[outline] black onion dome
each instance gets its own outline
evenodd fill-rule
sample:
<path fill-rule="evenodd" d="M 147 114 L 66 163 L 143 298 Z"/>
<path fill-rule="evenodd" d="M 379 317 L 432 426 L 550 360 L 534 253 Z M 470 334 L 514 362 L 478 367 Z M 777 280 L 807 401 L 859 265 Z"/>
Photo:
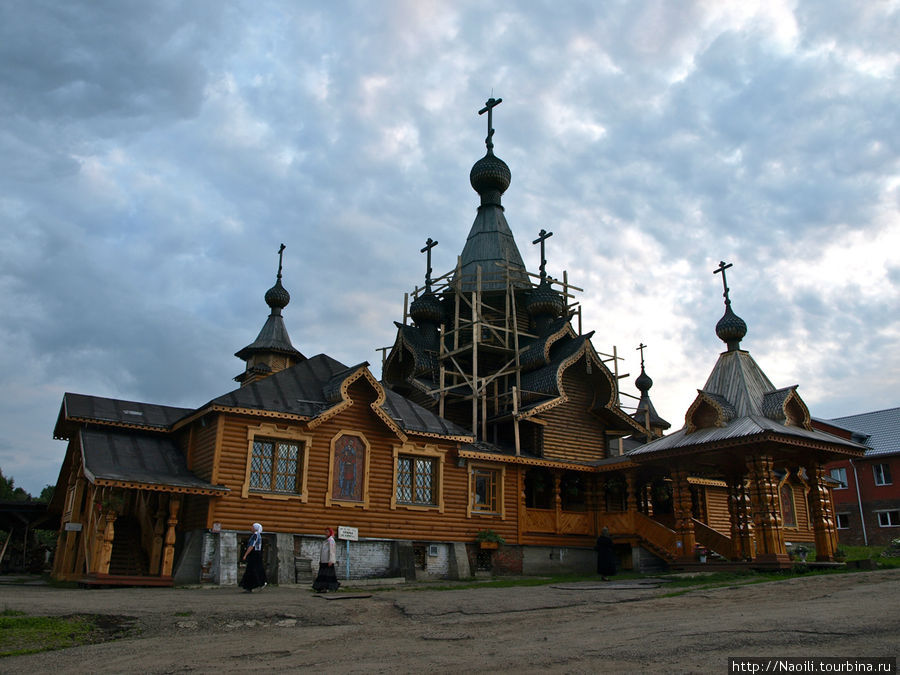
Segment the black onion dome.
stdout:
<path fill-rule="evenodd" d="M 642 367 L 640 375 L 636 378 L 635 383 L 636 388 L 644 394 L 649 391 L 653 384 L 652 380 L 645 372 Z"/>
<path fill-rule="evenodd" d="M 470 182 L 472 186 L 482 197 L 482 203 L 499 203 L 500 197 L 509 187 L 511 180 L 511 173 L 507 164 L 501 159 L 497 157 L 489 150 L 486 155 L 475 163 L 470 172 Z"/>
<path fill-rule="evenodd" d="M 566 303 L 560 294 L 552 288 L 550 283 L 544 278 L 539 285 L 530 292 L 526 301 L 526 309 L 531 316 L 549 315 L 555 318 L 562 315 L 566 308 Z"/>
<path fill-rule="evenodd" d="M 425 322 L 430 322 L 435 324 L 439 324 L 443 321 L 444 315 L 444 307 L 441 301 L 432 292 L 428 292 L 418 297 L 411 303 L 409 313 L 411 317 L 418 326 Z"/>
<path fill-rule="evenodd" d="M 280 276 L 280 274 L 274 286 L 267 291 L 265 295 L 265 301 L 270 308 L 274 310 L 276 309 L 281 310 L 289 304 L 290 300 L 290 293 L 282 286 Z"/>
<path fill-rule="evenodd" d="M 729 352 L 730 351 L 739 349 L 740 342 L 747 333 L 747 324 L 731 310 L 730 303 L 726 305 L 725 313 L 716 325 L 716 333 L 719 338 L 728 345 Z"/>

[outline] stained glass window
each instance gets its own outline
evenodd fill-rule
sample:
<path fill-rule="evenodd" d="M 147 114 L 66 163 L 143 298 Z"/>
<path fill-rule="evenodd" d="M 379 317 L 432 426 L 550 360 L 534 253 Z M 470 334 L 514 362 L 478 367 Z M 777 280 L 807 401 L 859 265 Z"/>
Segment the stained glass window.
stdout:
<path fill-rule="evenodd" d="M 251 459 L 250 488 L 256 490 L 280 492 L 299 493 L 300 478 L 299 474 L 301 455 L 300 445 L 295 442 L 290 442 L 258 438 L 253 441 L 253 450 Z"/>
<path fill-rule="evenodd" d="M 416 504 L 435 505 L 436 478 L 435 469 L 435 460 L 430 458 L 403 456 L 399 456 L 397 466 L 397 488 L 396 497 L 398 502 Z"/>

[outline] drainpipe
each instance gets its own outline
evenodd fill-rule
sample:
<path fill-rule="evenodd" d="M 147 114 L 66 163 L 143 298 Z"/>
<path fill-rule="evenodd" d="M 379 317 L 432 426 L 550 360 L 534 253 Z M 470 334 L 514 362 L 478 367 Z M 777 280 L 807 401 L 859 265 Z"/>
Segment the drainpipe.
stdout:
<path fill-rule="evenodd" d="M 858 477 L 858 469 L 851 458 L 850 463 L 853 468 L 854 480 L 857 496 L 858 506 L 861 522 L 862 530 L 864 541 L 864 545 L 868 547 L 867 535 L 861 498 Z"/>

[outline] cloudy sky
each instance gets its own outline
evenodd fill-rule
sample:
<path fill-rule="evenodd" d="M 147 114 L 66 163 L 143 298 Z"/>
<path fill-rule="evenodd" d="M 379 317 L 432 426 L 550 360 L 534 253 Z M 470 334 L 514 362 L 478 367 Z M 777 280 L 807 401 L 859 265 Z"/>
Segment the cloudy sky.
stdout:
<path fill-rule="evenodd" d="M 711 273 L 720 259 L 735 263 L 728 276 L 735 311 L 750 327 L 743 343 L 778 387 L 797 384 L 813 415 L 827 418 L 900 405 L 900 1 L 512 2 L 393 0 L 349 2 L 4 0 L 0 12 L 0 469 L 32 494 L 56 480 L 66 445 L 51 435 L 64 391 L 194 408 L 231 389 L 244 364 L 232 355 L 255 338 L 269 311 L 262 298 L 275 279 L 278 244 L 285 242 L 284 284 L 293 297 L 284 317 L 295 346 L 309 356 L 324 352 L 350 365 L 367 359 L 380 376 L 380 347 L 392 344 L 404 297 L 424 277 L 423 242 L 433 236 L 435 273 L 452 269 L 475 215 L 478 198 L 467 181 L 471 165 L 483 155 L 486 120 L 476 112 L 492 94 L 504 100 L 494 113 L 495 151 L 512 169 L 512 184 L 502 200 L 527 266 L 536 272 L 540 253 L 529 243 L 541 228 L 555 232 L 547 247 L 548 273 L 581 286 L 584 330 L 596 330 L 595 347 L 622 355 L 623 390 L 633 394 L 643 340 L 655 407 L 676 429 L 723 347 L 713 329 L 723 310 L 721 278 Z"/>

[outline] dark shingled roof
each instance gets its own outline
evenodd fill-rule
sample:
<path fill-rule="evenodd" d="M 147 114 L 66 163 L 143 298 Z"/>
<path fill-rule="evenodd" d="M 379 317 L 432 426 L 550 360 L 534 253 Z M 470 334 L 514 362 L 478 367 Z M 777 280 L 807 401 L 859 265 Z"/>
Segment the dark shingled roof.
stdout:
<path fill-rule="evenodd" d="M 123 430 L 82 429 L 80 433 L 86 474 L 93 479 L 178 487 L 189 489 L 227 491 L 226 488 L 215 486 L 198 478 L 187 469 L 184 457 L 172 441 L 167 437 L 148 434 L 139 434 Z"/>
<path fill-rule="evenodd" d="M 865 457 L 893 454 L 900 452 L 900 407 L 835 418 L 829 421 L 842 427 L 868 436 L 866 442 L 867 448 Z"/>
<path fill-rule="evenodd" d="M 296 365 L 212 400 L 208 405 L 215 405 L 295 414 L 311 418 L 319 415 L 340 402 L 340 388 L 345 379 L 369 364 L 348 367 L 325 354 L 319 354 Z M 470 433 L 394 392 L 386 390 L 387 397 L 382 409 L 405 431 L 426 433 L 444 436 L 460 436 L 471 437 Z"/>
<path fill-rule="evenodd" d="M 124 426 L 154 427 L 163 430 L 167 429 L 178 420 L 191 413 L 192 409 L 128 401 L 65 392 L 54 436 L 58 438 L 67 438 L 66 422 L 70 420 L 82 420 Z"/>
<path fill-rule="evenodd" d="M 488 204 L 480 207 L 469 233 L 460 260 L 460 273 L 464 281 L 461 288 L 464 292 L 475 290 L 476 268 L 482 266 L 482 290 L 506 290 L 506 270 L 497 266 L 497 262 L 511 267 L 510 275 L 515 286 L 529 289 L 532 285 L 527 275 L 524 263 L 504 214 L 503 207 L 499 205 Z"/>

